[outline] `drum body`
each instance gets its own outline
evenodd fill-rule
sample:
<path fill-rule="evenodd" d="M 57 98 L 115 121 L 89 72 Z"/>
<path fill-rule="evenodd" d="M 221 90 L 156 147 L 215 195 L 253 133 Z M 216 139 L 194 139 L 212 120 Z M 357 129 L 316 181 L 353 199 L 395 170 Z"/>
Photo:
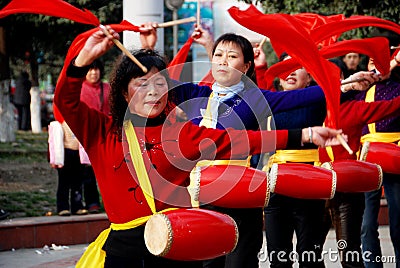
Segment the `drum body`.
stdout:
<path fill-rule="evenodd" d="M 382 171 L 379 165 L 362 161 L 354 160 L 338 160 L 336 161 L 323 163 L 322 166 L 323 167 L 336 172 L 337 180 L 336 191 L 339 192 L 355 193 L 360 192 L 367 192 L 379 189 L 382 183 Z"/>
<path fill-rule="evenodd" d="M 213 166 L 196 167 L 191 176 L 191 185 L 193 188 L 189 190 L 193 199 L 203 204 L 210 204 L 223 207 L 236 208 L 246 208 L 263 207 L 267 205 L 269 197 L 267 174 L 263 171 L 243 166 L 229 165 L 211 165 Z"/>
<path fill-rule="evenodd" d="M 171 259 L 185 261 L 210 259 L 224 255 L 231 252 L 236 246 L 238 239 L 238 231 L 236 223 L 230 216 L 214 211 L 202 209 L 177 209 L 154 215 L 147 222 L 145 228 L 144 237 L 147 248 L 154 255 Z"/>
<path fill-rule="evenodd" d="M 298 163 L 274 163 L 270 169 L 269 178 L 270 189 L 271 193 L 275 193 L 291 197 L 303 199 L 332 199 L 335 193 L 336 177 L 335 172 L 308 164 Z"/>
<path fill-rule="evenodd" d="M 363 145 L 360 155 L 360 160 L 380 165 L 383 171 L 384 172 L 396 174 L 400 174 L 400 146 L 392 143 L 375 142 L 371 142 L 367 141 Z"/>

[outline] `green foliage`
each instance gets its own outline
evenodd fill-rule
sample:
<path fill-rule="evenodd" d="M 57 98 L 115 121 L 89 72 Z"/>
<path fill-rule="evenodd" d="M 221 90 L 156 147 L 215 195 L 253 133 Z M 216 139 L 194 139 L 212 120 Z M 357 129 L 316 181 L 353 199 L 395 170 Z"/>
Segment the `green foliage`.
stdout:
<path fill-rule="evenodd" d="M 290 0 L 240 0 L 247 3 L 261 4 L 265 13 L 269 14 L 276 13 L 282 13 L 293 14 L 307 12 L 315 13 L 323 15 L 343 14 L 347 17 L 354 15 L 369 15 L 392 21 L 396 23 L 400 23 L 400 8 L 397 0 L 379 0 L 375 1 L 367 0 L 307 0 L 300 1 Z M 369 34 L 370 28 L 369 31 L 361 31 L 356 34 L 359 37 L 363 37 Z"/>
<path fill-rule="evenodd" d="M 52 74 L 54 85 L 62 67 L 64 58 L 71 43 L 77 35 L 94 27 L 93 26 L 76 23 L 66 19 L 34 14 L 16 14 L 0 19 L 0 27 L 4 28 L 6 32 L 5 40 L 0 40 L 0 42 L 5 42 L 11 68 L 11 77 L 15 78 L 22 68 L 30 70 L 35 67 L 31 64 L 37 65 L 38 54 L 43 53 L 43 60 L 40 64 L 39 68 L 39 78 L 44 79 L 48 73 Z M 67 2 L 78 8 L 87 9 L 96 15 L 103 24 L 119 23 L 122 19 L 122 0 L 111 1 L 101 0 L 70 0 L 65 2 Z M 0 9 L 6 6 L 11 0 L 0 0 Z M 29 52 L 30 58 L 26 59 L 26 52 Z"/>
<path fill-rule="evenodd" d="M 11 218 L 22 217 L 26 217 L 43 216 L 49 211 L 53 213 L 57 210 L 55 206 L 56 202 L 55 194 L 51 194 L 45 190 L 39 190 L 41 191 L 23 192 L 0 192 L 0 202 L 3 209 L 11 213 Z"/>
<path fill-rule="evenodd" d="M 326 15 L 343 14 L 347 17 L 354 15 L 368 15 L 392 21 L 396 23 L 400 23 L 400 8 L 397 0 L 379 0 L 375 1 L 367 0 L 304 0 L 300 1 L 294 0 L 238 0 L 251 4 L 260 4 L 265 14 L 283 13 L 288 14 L 306 13 L 304 12 Z M 379 29 L 371 27 L 365 27 L 345 32 L 339 39 L 351 39 L 368 37 L 375 34 L 382 34 Z M 269 44 L 264 47 L 268 57 L 267 60 L 268 64 L 274 64 L 277 60 L 275 55 L 271 56 L 269 52 L 273 51 Z"/>
<path fill-rule="evenodd" d="M 388 20 L 396 23 L 400 23 L 400 8 L 397 0 L 379 0 L 375 1 L 367 0 L 304 0 L 300 1 L 292 0 L 238 0 L 243 2 L 255 4 L 260 4 L 266 14 L 282 13 L 289 14 L 306 13 L 304 12 L 326 15 L 343 14 L 347 17 L 354 15 L 369 15 Z M 400 37 L 374 27 L 365 27 L 356 29 L 343 33 L 340 39 L 352 39 L 369 37 L 373 35 L 383 35 L 388 37 L 392 45 L 397 45 Z M 275 54 L 274 56 L 267 59 L 269 65 L 276 62 Z M 267 55 L 273 49 L 265 47 Z"/>

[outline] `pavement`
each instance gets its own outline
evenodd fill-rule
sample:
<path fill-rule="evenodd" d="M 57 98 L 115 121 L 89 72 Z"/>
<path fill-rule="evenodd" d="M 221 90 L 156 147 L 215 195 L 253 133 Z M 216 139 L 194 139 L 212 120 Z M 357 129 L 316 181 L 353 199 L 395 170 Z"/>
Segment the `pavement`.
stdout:
<path fill-rule="evenodd" d="M 56 245 L 55 249 L 50 249 L 52 246 L 48 245 L 50 248 L 32 248 L 4 251 L 0 252 L 0 268 L 11 268 L 70 268 L 75 267 L 76 263 L 85 250 L 87 246 L 86 244 L 79 244 L 70 246 Z M 328 235 L 324 246 L 325 256 L 325 264 L 327 268 L 337 268 L 341 267 L 337 253 L 337 245 L 335 237 L 335 233 L 332 229 Z M 394 253 L 390 239 L 388 226 L 381 226 L 379 230 L 383 256 L 387 260 L 394 259 Z M 265 268 L 269 267 L 269 263 L 265 259 L 265 240 L 263 249 L 260 253 L 260 268 Z M 395 263 L 385 263 L 383 268 L 395 268 Z M 293 267 L 298 267 L 297 262 Z"/>

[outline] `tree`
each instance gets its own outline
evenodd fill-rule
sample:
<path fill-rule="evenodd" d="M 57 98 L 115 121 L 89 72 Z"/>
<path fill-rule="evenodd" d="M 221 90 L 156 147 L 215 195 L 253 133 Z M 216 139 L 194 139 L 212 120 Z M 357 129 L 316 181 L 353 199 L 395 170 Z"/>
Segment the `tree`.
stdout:
<path fill-rule="evenodd" d="M 10 78 L 14 78 L 22 70 L 27 70 L 30 74 L 33 86 L 38 88 L 40 80 L 44 80 L 48 73 L 54 78 L 53 85 L 63 65 L 64 58 L 71 43 L 77 35 L 93 27 L 70 21 L 70 20 L 34 14 L 14 14 L 0 20 L 0 93 L 1 102 L 9 99 L 4 97 L 9 94 Z M 86 8 L 95 14 L 103 24 L 119 23 L 122 19 L 122 0 L 111 1 L 101 0 L 70 0 L 69 3 L 79 8 Z M 0 107 L 0 129 L 13 124 L 3 121 L 2 112 L 2 107 Z M 0 0 L 0 9 L 6 6 L 11 0 Z M 113 55 L 109 54 L 105 61 L 111 61 Z M 9 139 L 2 139 L 0 130 L 0 138 L 3 143 Z M 8 108 L 12 105 L 6 105 Z"/>
<path fill-rule="evenodd" d="M 369 15 L 395 22 L 396 23 L 400 23 L 400 7 L 397 0 L 305 0 L 301 1 L 291 0 L 238 0 L 247 3 L 260 4 L 265 14 L 281 13 L 294 14 L 308 12 L 323 15 L 343 14 L 347 17 L 354 15 Z M 400 41 L 399 36 L 381 29 L 370 27 L 366 27 L 346 32 L 339 39 L 345 39 L 364 38 L 373 35 L 382 35 L 388 37 L 391 44 L 398 45 Z M 276 62 L 277 58 L 274 53 L 269 53 L 273 51 L 270 45 L 266 43 L 267 62 L 272 64 Z"/>

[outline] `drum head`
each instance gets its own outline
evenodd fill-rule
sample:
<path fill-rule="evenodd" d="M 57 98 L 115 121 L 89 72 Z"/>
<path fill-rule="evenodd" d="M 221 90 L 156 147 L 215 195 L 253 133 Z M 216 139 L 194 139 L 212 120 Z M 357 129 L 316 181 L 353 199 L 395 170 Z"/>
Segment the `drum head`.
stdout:
<path fill-rule="evenodd" d="M 166 255 L 169 251 L 172 243 L 172 238 L 173 236 L 172 231 L 171 224 L 167 216 L 163 214 L 156 214 L 151 217 L 146 224 L 144 233 L 144 237 L 145 243 L 149 251 L 154 255 L 158 256 L 162 256 Z"/>

